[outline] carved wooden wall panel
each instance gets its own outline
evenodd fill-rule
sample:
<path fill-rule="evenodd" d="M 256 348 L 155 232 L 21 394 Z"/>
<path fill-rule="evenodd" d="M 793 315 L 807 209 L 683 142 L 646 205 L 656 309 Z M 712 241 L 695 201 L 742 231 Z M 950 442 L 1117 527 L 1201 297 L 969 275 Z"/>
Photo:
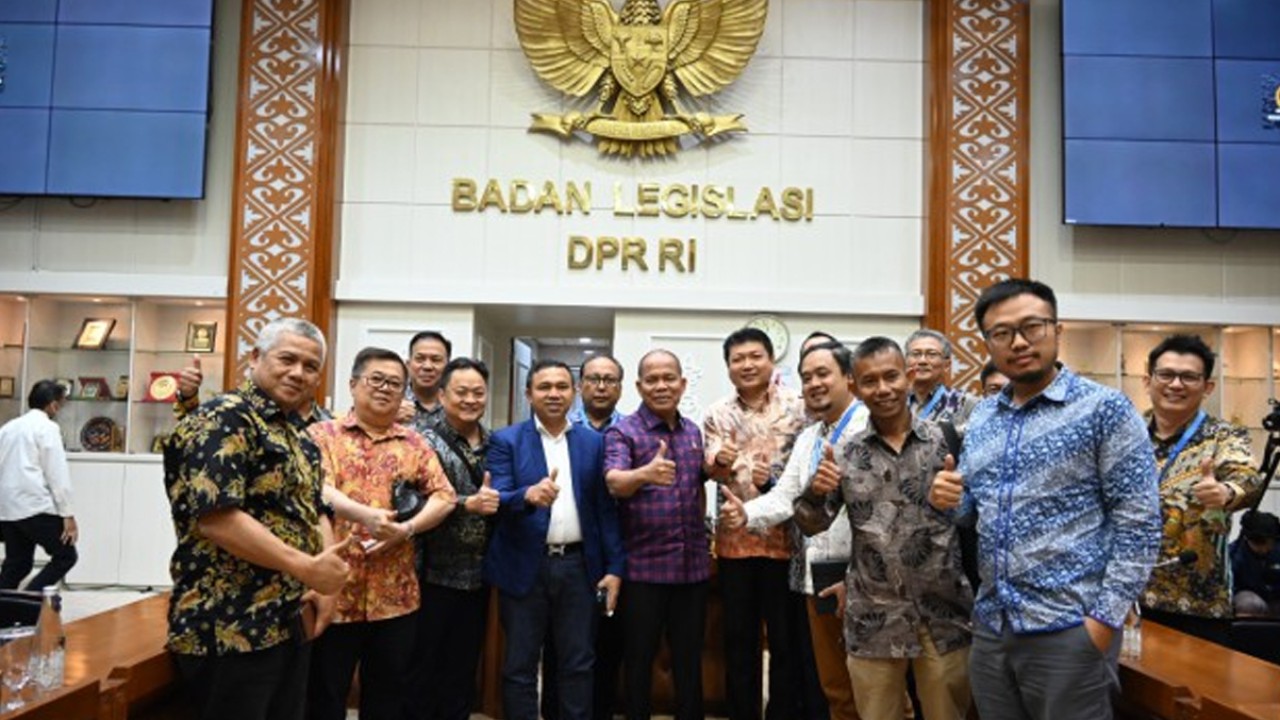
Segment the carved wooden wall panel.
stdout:
<path fill-rule="evenodd" d="M 954 384 L 966 386 L 975 380 L 988 355 L 973 316 L 973 307 L 982 289 L 1002 279 L 1027 275 L 1028 263 L 1030 94 L 1029 4 L 1024 0 L 931 0 L 927 17 L 929 137 L 927 248 L 927 325 L 944 331 L 955 345 Z"/>
<path fill-rule="evenodd" d="M 336 193 L 340 180 L 338 127 L 343 113 L 342 53 L 346 44 L 347 0 L 243 0 L 240 68 L 228 313 L 233 342 L 227 342 L 227 386 L 234 386 L 246 371 L 254 338 L 263 325 L 278 317 L 304 317 L 317 323 L 329 335 L 332 306 L 332 259 L 335 251 Z"/>

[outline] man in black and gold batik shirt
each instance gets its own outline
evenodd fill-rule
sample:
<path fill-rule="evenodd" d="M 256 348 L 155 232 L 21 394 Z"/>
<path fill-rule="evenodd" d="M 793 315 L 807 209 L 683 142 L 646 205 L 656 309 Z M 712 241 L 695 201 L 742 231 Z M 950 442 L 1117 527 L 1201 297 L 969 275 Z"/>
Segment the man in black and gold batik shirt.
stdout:
<path fill-rule="evenodd" d="M 1262 487 L 1246 429 L 1206 413 L 1201 406 L 1214 389 L 1213 373 L 1215 354 L 1199 336 L 1171 335 L 1149 352 L 1147 377 L 1143 379 L 1153 407 L 1149 420 L 1149 431 L 1158 471 L 1163 525 L 1159 556 L 1141 600 L 1144 613 L 1158 622 L 1214 642 L 1227 643 L 1233 611 L 1227 545 L 1231 529 L 1231 513 L 1247 508 Z"/>
<path fill-rule="evenodd" d="M 177 538 L 170 569 L 174 583 L 170 608 L 168 645 L 203 720 L 240 717 L 299 720 L 303 717 L 307 671 L 307 634 L 323 629 L 334 609 L 332 596 L 346 581 L 348 566 L 325 541 L 331 537 L 328 518 L 322 514 L 319 453 L 303 430 L 298 410 L 310 404 L 324 363 L 324 337 L 314 324 L 287 318 L 270 323 L 260 333 L 253 349 L 250 377 L 239 389 L 211 400 L 185 416 L 165 447 L 165 481 Z"/>

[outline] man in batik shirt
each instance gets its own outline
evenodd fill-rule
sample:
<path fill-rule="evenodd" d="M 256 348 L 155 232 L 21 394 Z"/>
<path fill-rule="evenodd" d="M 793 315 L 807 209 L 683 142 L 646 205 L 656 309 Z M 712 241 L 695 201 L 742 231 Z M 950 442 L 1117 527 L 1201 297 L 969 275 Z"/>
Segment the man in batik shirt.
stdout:
<path fill-rule="evenodd" d="M 414 335 L 410 340 L 407 364 L 409 371 L 409 386 L 402 401 L 397 421 L 411 427 L 422 435 L 444 422 L 444 412 L 440 397 L 444 368 L 451 359 L 452 343 L 437 331 L 423 331 Z"/>
<path fill-rule="evenodd" d="M 724 608 L 724 640 L 726 689 L 730 720 L 754 720 L 760 717 L 761 696 L 762 622 L 767 628 L 770 653 L 768 718 L 797 717 L 802 673 L 799 633 L 808 630 L 797 622 L 802 616 L 799 603 L 789 592 L 789 567 L 794 548 L 785 523 L 754 532 L 719 524 L 716 534 L 716 548 Z M 730 493 L 745 503 L 769 491 L 782 474 L 797 436 L 805 421 L 803 401 L 793 390 L 774 384 L 774 349 L 769 336 L 757 328 L 742 328 L 730 334 L 723 343 L 723 354 L 735 393 L 712 404 L 704 414 L 705 472 L 718 481 L 720 493 Z"/>
<path fill-rule="evenodd" d="M 911 333 L 905 344 L 906 355 L 912 388 L 908 400 L 909 408 L 915 417 L 935 421 L 949 421 L 959 428 L 963 428 L 970 414 L 980 399 L 958 388 L 948 387 L 945 382 L 949 374 L 952 360 L 952 348 L 949 338 L 934 329 L 924 328 Z"/>
<path fill-rule="evenodd" d="M 907 669 L 912 669 L 925 720 L 962 720 L 968 711 L 970 696 L 967 672 L 972 592 L 960 566 L 959 537 L 953 525 L 925 504 L 925 495 L 935 473 L 943 468 L 948 449 L 941 429 L 934 423 L 913 417 L 907 406 L 908 381 L 906 364 L 900 347 L 888 338 L 872 337 L 860 344 L 853 355 L 856 390 L 871 415 L 868 426 L 853 436 L 837 458 L 829 445 L 823 452 L 838 464 L 841 474 L 819 473 L 795 505 L 795 523 L 809 534 L 827 530 L 844 505 L 852 533 L 852 556 L 846 578 L 845 632 L 849 672 L 858 713 L 862 720 L 898 720 L 904 716 Z"/>
<path fill-rule="evenodd" d="M 317 327 L 303 320 L 285 319 L 265 325 L 254 344 L 249 378 L 237 389 L 200 406 L 182 419 L 165 448 L 164 475 L 178 541 L 170 564 L 173 581 L 167 644 L 203 720 L 239 717 L 299 720 L 303 717 L 309 649 L 306 634 L 322 631 L 335 610 L 332 595 L 343 587 L 350 569 L 338 554 L 341 545 L 324 546 L 332 531 L 323 512 L 318 449 L 304 433 L 298 411 L 312 402 L 325 360 L 325 339 Z M 315 628 L 304 629 L 302 608 L 305 602 L 314 610 Z"/>
<path fill-rule="evenodd" d="M 396 522 L 396 532 L 381 541 L 371 536 L 363 525 L 340 518 L 334 521 L 334 536 L 340 541 L 353 536 L 359 544 L 348 544 L 341 554 L 352 570 L 339 596 L 333 624 L 314 644 L 308 696 L 311 720 L 345 720 L 347 695 L 358 664 L 360 676 L 360 716 L 367 718 L 400 718 L 410 689 L 409 662 L 414 643 L 416 614 L 419 604 L 419 588 L 414 569 L 413 537 L 438 525 L 454 508 L 455 496 L 433 451 L 421 435 L 395 422 L 408 371 L 397 353 L 381 348 L 365 348 L 356 355 L 349 384 L 354 409 L 344 419 L 313 424 L 308 430 L 320 450 L 324 482 L 342 492 L 349 501 L 377 510 L 391 510 L 396 481 L 409 484 L 427 499 L 416 515 Z"/>
<path fill-rule="evenodd" d="M 1232 607 L 1227 550 L 1232 513 L 1248 506 L 1261 487 L 1246 429 L 1207 414 L 1201 406 L 1212 390 L 1215 355 L 1199 336 L 1171 335 L 1150 351 L 1144 384 L 1153 407 L 1148 428 L 1160 477 L 1160 491 L 1163 526 L 1160 554 L 1141 600 L 1144 614 L 1162 623 L 1221 644 L 1227 643 Z"/>

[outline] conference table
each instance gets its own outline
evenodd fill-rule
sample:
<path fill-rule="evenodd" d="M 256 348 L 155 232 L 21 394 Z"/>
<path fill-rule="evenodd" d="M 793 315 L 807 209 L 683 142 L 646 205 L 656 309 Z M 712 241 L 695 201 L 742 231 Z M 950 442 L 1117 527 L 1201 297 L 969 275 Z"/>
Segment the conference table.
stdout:
<path fill-rule="evenodd" d="M 1207 720 L 1212 717 L 1246 720 L 1280 720 L 1280 667 L 1220 645 L 1148 621 L 1142 624 L 1142 657 L 1121 659 L 1120 676 L 1125 703 L 1164 720 Z M 1223 713 L 1235 714 L 1214 714 L 1220 707 Z"/>
<path fill-rule="evenodd" d="M 164 646 L 167 629 L 168 594 L 149 597 L 115 609 L 68 623 L 65 627 L 67 642 L 65 685 L 59 690 L 48 694 L 14 712 L 1 715 L 4 719 L 41 720 L 124 720 L 132 711 L 174 693 L 176 674 L 172 660 Z"/>

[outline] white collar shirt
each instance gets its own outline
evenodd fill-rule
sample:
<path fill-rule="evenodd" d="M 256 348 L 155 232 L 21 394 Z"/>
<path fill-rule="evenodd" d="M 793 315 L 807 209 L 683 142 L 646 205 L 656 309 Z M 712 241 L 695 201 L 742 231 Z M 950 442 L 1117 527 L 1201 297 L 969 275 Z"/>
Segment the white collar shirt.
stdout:
<path fill-rule="evenodd" d="M 534 421 L 541 441 L 549 475 L 553 470 L 557 470 L 556 483 L 559 491 L 551 508 L 550 520 L 546 540 L 547 544 L 564 544 L 580 542 L 582 538 L 580 522 L 573 491 L 572 472 L 568 442 L 568 433 L 574 431 L 575 427 L 572 423 L 567 423 L 565 429 L 559 435 L 554 435 L 535 417 Z"/>
<path fill-rule="evenodd" d="M 34 409 L 0 427 L 0 521 L 17 521 L 43 514 L 50 514 L 66 517 L 72 516 L 69 469 L 59 426 L 41 409 Z"/>

